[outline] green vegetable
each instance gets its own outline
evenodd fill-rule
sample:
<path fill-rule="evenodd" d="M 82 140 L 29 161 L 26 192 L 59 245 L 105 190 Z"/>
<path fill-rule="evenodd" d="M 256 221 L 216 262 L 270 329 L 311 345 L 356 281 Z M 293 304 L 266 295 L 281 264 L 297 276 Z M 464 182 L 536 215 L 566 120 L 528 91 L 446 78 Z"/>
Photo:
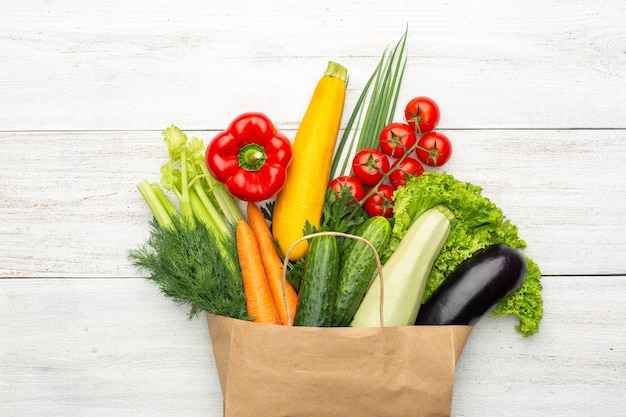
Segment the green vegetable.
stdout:
<path fill-rule="evenodd" d="M 201 310 L 230 317 L 243 318 L 240 301 L 244 298 L 234 233 L 234 222 L 242 216 L 235 201 L 222 186 L 211 177 L 204 161 L 204 146 L 201 140 L 193 138 L 190 142 L 186 135 L 175 126 L 171 126 L 162 133 L 171 159 L 161 167 L 161 184 L 165 190 L 171 191 L 179 200 L 180 212 L 175 208 L 159 185 L 143 180 L 138 185 L 138 189 L 154 215 L 150 236 L 146 244 L 140 248 L 128 253 L 135 266 L 150 272 L 148 279 L 156 282 L 164 293 L 180 303 L 188 302 L 191 307 L 190 316 Z"/>
<path fill-rule="evenodd" d="M 481 194 L 482 188 L 473 184 L 461 182 L 448 173 L 427 172 L 419 177 L 410 180 L 405 187 L 399 188 L 394 195 L 394 225 L 389 246 L 382 259 L 386 259 L 393 253 L 414 219 L 427 210 L 437 205 L 443 204 L 453 212 L 457 220 L 433 266 L 425 290 L 423 301 L 426 301 L 439 286 L 457 267 L 464 260 L 470 258 L 473 253 L 492 244 L 506 244 L 519 249 L 524 249 L 527 245 L 518 235 L 518 228 L 507 219 L 496 205 Z M 501 302 L 492 312 L 495 317 L 512 315 L 520 319 L 516 329 L 527 337 L 538 331 L 543 312 L 541 273 L 537 265 L 525 255 L 528 265 L 528 271 L 526 279 L 520 288 Z"/>
<path fill-rule="evenodd" d="M 381 130 L 393 120 L 397 101 L 407 60 L 405 50 L 405 46 L 408 32 L 408 28 L 391 51 L 385 50 L 382 55 L 373 73 L 365 85 L 345 128 L 342 136 L 339 140 L 337 149 L 334 156 L 331 169 L 331 178 L 350 173 L 350 162 L 358 150 L 377 146 L 378 140 Z M 366 107 L 364 103 L 369 100 Z"/>
<path fill-rule="evenodd" d="M 345 326 L 349 325 L 373 278 L 377 267 L 376 258 L 371 248 L 366 243 L 353 239 L 348 239 L 348 243 L 341 255 L 339 271 L 338 286 L 331 326 Z M 378 216 L 369 218 L 357 231 L 356 235 L 368 240 L 379 253 L 385 248 L 391 233 L 391 225 L 386 217 Z"/>
<path fill-rule="evenodd" d="M 333 312 L 334 302 L 337 291 L 337 280 L 339 264 L 339 252 L 336 238 L 332 235 L 319 235 L 311 238 L 306 258 L 303 277 L 301 282 L 297 308 L 293 324 L 297 326 L 326 327 L 330 326 Z"/>
<path fill-rule="evenodd" d="M 408 229 L 395 251 L 384 265 L 382 269 L 384 294 L 383 299 L 383 326 L 404 326 L 413 324 L 417 316 L 426 284 L 431 268 L 450 232 L 455 216 L 446 207 L 438 205 L 422 213 Z M 381 280 L 378 274 L 367 291 L 355 314 L 351 326 L 356 327 L 372 327 L 380 325 L 380 298 Z"/>
<path fill-rule="evenodd" d="M 527 263 L 521 251 L 508 245 L 500 244 L 489 246 L 473 254 L 471 258 L 464 260 L 420 308 L 416 323 L 420 325 L 474 325 L 508 295 L 520 287 L 526 277 L 527 269 Z"/>
<path fill-rule="evenodd" d="M 209 226 L 217 229 L 223 234 L 232 233 L 241 215 L 235 199 L 229 194 L 224 185 L 211 176 L 206 165 L 205 154 L 205 147 L 203 141 L 195 137 L 189 140 L 186 134 L 177 127 L 173 125 L 163 131 L 162 135 L 167 148 L 170 160 L 161 167 L 161 184 L 166 190 L 171 191 L 179 198 L 182 217 L 189 220 L 192 213 L 200 220 Z"/>
<path fill-rule="evenodd" d="M 151 221 L 151 233 L 146 243 L 140 247 L 129 251 L 129 256 L 135 267 L 151 272 L 147 279 L 157 284 L 164 295 L 173 299 L 177 304 L 190 306 L 189 319 L 202 311 L 233 318 L 248 320 L 242 281 L 240 272 L 232 271 L 222 259 L 223 244 L 229 252 L 236 253 L 235 241 L 231 238 L 218 245 L 218 238 L 213 230 L 203 227 L 188 228 L 184 226 L 180 217 L 174 217 L 171 224 L 172 228 L 161 227 L 156 221 Z"/>
<path fill-rule="evenodd" d="M 305 234 L 309 234 L 318 231 L 329 231 L 352 234 L 356 234 L 360 226 L 370 218 L 365 212 L 361 205 L 351 196 L 349 189 L 345 188 L 341 191 L 340 197 L 330 189 L 327 190 L 323 208 L 321 224 L 319 230 L 316 229 L 309 224 L 305 226 Z M 344 247 L 340 242 L 340 248 Z"/>

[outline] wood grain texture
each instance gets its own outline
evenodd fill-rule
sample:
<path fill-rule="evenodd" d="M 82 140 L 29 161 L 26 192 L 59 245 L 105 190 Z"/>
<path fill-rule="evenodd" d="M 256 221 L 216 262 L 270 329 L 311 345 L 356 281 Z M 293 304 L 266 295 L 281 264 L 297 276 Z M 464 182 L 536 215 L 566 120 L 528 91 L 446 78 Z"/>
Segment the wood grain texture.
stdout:
<path fill-rule="evenodd" d="M 482 320 L 475 329 L 461 357 L 456 378 L 453 416 L 489 416 L 503 415 L 515 417 L 556 415 L 581 416 L 624 416 L 624 383 L 626 379 L 626 332 L 621 325 L 614 326 L 626 316 L 626 309 L 621 305 L 626 288 L 624 276 L 603 277 L 600 285 L 597 277 L 545 277 L 546 312 L 541 332 L 530 338 L 519 340 L 519 336 L 511 332 L 498 320 Z"/>
<path fill-rule="evenodd" d="M 88 132 L 38 132 L 0 133 L 0 178 L 1 209 L 4 221 L 0 222 L 3 238 L 0 242 L 0 275 L 14 277 L 95 277 L 138 276 L 127 260 L 127 249 L 142 244 L 148 233 L 149 210 L 136 189 L 136 185 L 145 178 L 155 182 L 160 180 L 159 168 L 169 159 L 159 131 Z M 520 230 L 520 236 L 527 241 L 529 255 L 536 260 L 546 275 L 593 275 L 626 273 L 626 205 L 626 187 L 623 182 L 622 162 L 626 151 L 626 130 L 452 130 L 444 132 L 455 142 L 454 156 L 445 168 L 459 179 L 482 186 L 484 195 L 491 199 Z M 208 141 L 216 133 L 209 130 L 190 133 Z M 34 148 L 38 152 L 27 158 L 22 157 Z M 290 138 L 294 131 L 284 131 Z"/>
<path fill-rule="evenodd" d="M 97 5 L 68 0 L 54 3 L 33 0 L 0 5 L 0 38 L 2 43 L 3 81 L 0 85 L 0 109 L 0 126 L 2 130 L 123 129 L 149 129 L 174 120 L 187 129 L 210 129 L 227 123 L 221 113 L 235 114 L 245 107 L 269 112 L 282 125 L 297 126 L 314 84 L 330 59 L 339 61 L 349 68 L 351 101 L 367 80 L 384 48 L 396 42 L 408 24 L 409 67 L 403 99 L 416 94 L 434 95 L 447 111 L 441 125 L 450 128 L 588 128 L 626 128 L 620 109 L 620 91 L 626 90 L 626 34 L 623 28 L 626 12 L 621 1 L 500 2 L 491 0 L 474 4 L 458 0 L 416 5 L 412 1 L 316 2 L 230 2 L 215 5 L 200 1 L 166 2 L 127 2 L 118 0 Z"/>
<path fill-rule="evenodd" d="M 0 4 L 0 348 L 0 415 L 4 417 L 67 416 L 222 416 L 222 400 L 206 323 L 202 318 L 187 319 L 186 309 L 169 301 L 128 262 L 127 251 L 146 241 L 150 212 L 135 187 L 143 179 L 158 182 L 160 166 L 168 160 L 160 132 L 172 123 L 207 141 L 243 110 L 265 111 L 285 134 L 293 138 L 316 83 L 330 59 L 343 63 L 350 71 L 345 120 L 384 49 L 397 41 L 408 23 L 408 62 L 399 104 L 418 94 L 436 98 L 442 109 L 441 130 L 454 141 L 454 156 L 445 169 L 461 180 L 478 184 L 518 228 L 528 245 L 527 251 L 543 271 L 545 314 L 540 333 L 528 339 L 519 336 L 511 319 L 485 319 L 474 329 L 457 368 L 452 416 L 457 417 L 545 416 L 626 417 L 626 305 L 623 301 L 626 290 L 626 119 L 622 108 L 626 97 L 626 10 L 622 1 L 452 1 L 423 4 L 407 0 L 221 2 L 113 1 L 99 3 L 70 0 L 27 0 Z"/>
<path fill-rule="evenodd" d="M 3 339 L 0 350 L 0 414 L 5 417 L 26 417 L 43 415 L 70 416 L 148 415 L 153 416 L 221 416 L 221 395 L 205 319 L 201 317 L 187 321 L 186 310 L 165 299 L 153 285 L 142 279 L 131 279 L 40 279 L 0 280 L 0 329 Z M 542 332 L 526 340 L 514 332 L 512 320 L 486 318 L 475 327 L 458 364 L 452 414 L 458 416 L 526 416 L 531 415 L 622 416 L 623 383 L 626 376 L 626 331 L 623 325 L 626 315 L 622 300 L 626 287 L 626 276 L 607 277 L 599 287 L 596 276 L 545 278 L 546 312 Z"/>
<path fill-rule="evenodd" d="M 0 348 L 0 414 L 7 417 L 62 416 L 149 415 L 153 416 L 194 415 L 218 415 L 222 399 L 214 365 L 206 321 L 187 319 L 186 312 L 164 298 L 155 287 L 139 279 L 129 280 L 119 279 L 99 280 L 27 279 L 23 280 L 0 280 L 0 333 L 3 339 Z"/>

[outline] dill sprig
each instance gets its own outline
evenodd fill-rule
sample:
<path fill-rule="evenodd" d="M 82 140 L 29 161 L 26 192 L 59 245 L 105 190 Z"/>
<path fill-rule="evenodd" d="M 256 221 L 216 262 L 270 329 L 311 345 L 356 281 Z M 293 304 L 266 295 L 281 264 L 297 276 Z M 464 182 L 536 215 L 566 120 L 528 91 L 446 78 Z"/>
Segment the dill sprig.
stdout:
<path fill-rule="evenodd" d="M 240 270 L 234 270 L 228 267 L 223 258 L 223 248 L 236 257 L 236 243 L 233 237 L 227 237 L 218 243 L 219 237 L 207 227 L 184 227 L 179 217 L 174 217 L 175 228 L 163 228 L 154 220 L 150 222 L 151 230 L 147 240 L 140 248 L 129 250 L 129 257 L 136 268 L 149 272 L 147 279 L 158 285 L 162 293 L 180 305 L 187 305 L 191 308 L 188 313 L 190 319 L 200 312 L 205 311 L 213 314 L 245 320 L 249 320 L 246 309 L 245 298 Z"/>

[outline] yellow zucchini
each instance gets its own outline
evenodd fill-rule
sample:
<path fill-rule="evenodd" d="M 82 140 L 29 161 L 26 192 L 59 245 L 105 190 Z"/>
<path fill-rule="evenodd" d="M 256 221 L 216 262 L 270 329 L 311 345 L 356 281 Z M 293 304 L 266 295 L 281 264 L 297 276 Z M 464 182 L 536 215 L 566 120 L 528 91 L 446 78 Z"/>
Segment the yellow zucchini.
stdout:
<path fill-rule="evenodd" d="M 314 226 L 319 227 L 326 190 L 328 185 L 333 155 L 342 117 L 346 91 L 347 69 L 340 64 L 329 62 L 327 70 L 316 86 L 311 100 L 294 139 L 292 149 L 293 157 L 287 172 L 287 181 L 277 196 L 273 212 L 272 231 L 274 237 L 284 254 L 293 243 L 304 235 L 303 229 L 307 221 Z M 305 256 L 308 248 L 308 242 L 302 241 L 290 253 L 290 260 L 296 260 Z"/>

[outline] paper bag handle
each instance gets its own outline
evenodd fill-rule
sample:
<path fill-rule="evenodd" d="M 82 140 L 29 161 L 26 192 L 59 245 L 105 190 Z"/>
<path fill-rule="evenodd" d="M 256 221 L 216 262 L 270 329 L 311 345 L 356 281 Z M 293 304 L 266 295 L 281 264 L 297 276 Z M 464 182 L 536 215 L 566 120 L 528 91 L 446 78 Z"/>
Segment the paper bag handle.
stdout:
<path fill-rule="evenodd" d="M 282 280 L 283 299 L 287 315 L 290 321 L 287 325 L 292 325 L 291 320 L 290 307 L 286 298 L 286 272 L 289 260 L 289 255 L 298 243 L 311 238 L 319 236 L 329 235 L 354 239 L 367 244 L 374 254 L 380 282 L 380 302 L 379 313 L 380 327 L 383 327 L 384 323 L 383 305 L 384 299 L 384 282 L 381 262 L 379 257 L 378 252 L 371 242 L 362 237 L 341 232 L 328 231 L 326 232 L 317 232 L 302 237 L 298 239 L 290 246 L 285 254 L 283 263 Z"/>

